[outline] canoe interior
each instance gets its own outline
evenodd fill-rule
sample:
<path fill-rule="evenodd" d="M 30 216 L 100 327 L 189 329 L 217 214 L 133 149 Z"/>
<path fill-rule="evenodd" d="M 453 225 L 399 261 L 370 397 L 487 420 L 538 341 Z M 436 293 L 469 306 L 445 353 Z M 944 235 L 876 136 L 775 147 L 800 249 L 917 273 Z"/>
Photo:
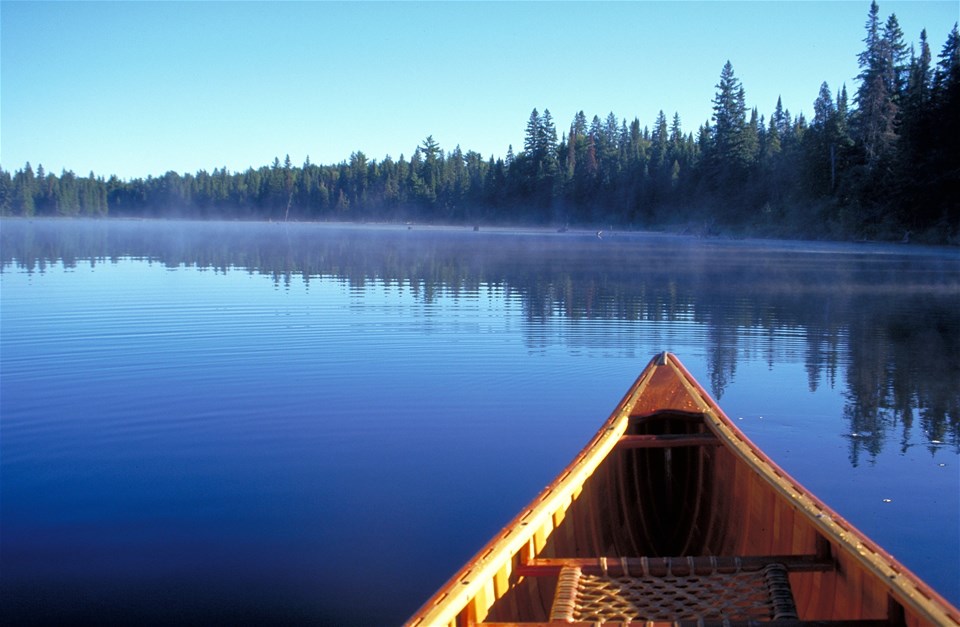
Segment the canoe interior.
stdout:
<path fill-rule="evenodd" d="M 960 624 L 958 612 L 789 478 L 743 437 L 674 358 L 659 365 L 651 364 L 592 443 L 549 487 L 411 620 L 409 625 L 506 623 L 548 623 L 561 563 L 592 563 L 598 558 L 622 559 L 713 556 L 763 559 L 773 556 L 790 563 L 789 581 L 801 621 L 873 621 L 893 625 Z M 608 453 L 582 480 L 566 486 L 606 438 L 615 438 Z M 457 606 L 455 614 L 428 611 L 452 603 Z M 883 579 L 895 580 L 906 577 L 908 585 L 893 588 Z M 557 495 L 547 512 L 540 511 Z M 933 598 L 933 614 L 925 611 Z"/>
<path fill-rule="evenodd" d="M 667 448 L 617 448 L 584 485 L 583 489 L 534 553 L 541 558 L 719 556 L 760 556 L 783 555 L 818 556 L 830 560 L 829 545 L 807 520 L 745 468 L 728 448 L 702 444 Z M 888 602 L 884 591 L 874 594 L 855 565 L 847 564 L 847 576 L 839 580 L 835 573 L 811 572 L 791 574 L 791 584 L 800 614 L 807 620 L 832 619 L 887 618 Z M 556 584 L 556 577 L 524 577 L 490 608 L 487 622 L 547 622 Z M 709 432 L 700 416 L 663 412 L 631 419 L 628 435 L 704 434 Z M 824 595 L 822 590 L 836 590 L 835 594 Z"/>

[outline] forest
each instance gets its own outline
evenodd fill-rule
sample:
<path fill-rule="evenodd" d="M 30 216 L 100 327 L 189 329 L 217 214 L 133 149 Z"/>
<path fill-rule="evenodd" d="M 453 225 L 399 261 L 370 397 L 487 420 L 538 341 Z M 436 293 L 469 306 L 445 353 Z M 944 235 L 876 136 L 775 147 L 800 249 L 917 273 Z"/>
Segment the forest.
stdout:
<path fill-rule="evenodd" d="M 883 21 L 876 1 L 870 3 L 855 85 L 833 89 L 824 81 L 813 103 L 813 119 L 791 114 L 779 100 L 768 117 L 746 106 L 746 92 L 729 60 L 723 65 L 712 103 L 712 117 L 694 132 L 684 130 L 678 114 L 669 118 L 662 110 L 650 126 L 609 115 L 588 117 L 581 110 L 561 132 L 548 109 L 534 109 L 526 122 L 523 145 L 498 158 L 459 148 L 444 150 L 430 135 L 406 158 L 375 160 L 358 151 L 339 164 L 325 165 L 275 158 L 271 165 L 233 173 L 224 168 L 125 180 L 63 170 L 59 176 L 28 164 L 14 172 L 0 167 L 0 216 L 91 216 L 294 221 L 394 221 L 478 225 L 509 224 L 664 230 L 694 234 L 863 240 L 889 240 L 960 245 L 960 154 L 951 138 L 960 137 L 960 40 L 956 23 L 935 59 L 924 29 L 917 44 L 908 45 L 894 13 Z"/>

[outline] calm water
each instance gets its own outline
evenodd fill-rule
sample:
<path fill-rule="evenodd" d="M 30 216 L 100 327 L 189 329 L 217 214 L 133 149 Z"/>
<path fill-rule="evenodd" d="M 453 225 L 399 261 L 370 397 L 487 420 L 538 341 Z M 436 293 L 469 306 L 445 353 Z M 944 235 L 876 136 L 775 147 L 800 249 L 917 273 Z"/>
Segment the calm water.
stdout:
<path fill-rule="evenodd" d="M 608 235 L 299 225 L 6 220 L 0 223 L 0 399 L 2 462 L 0 614 L 17 624 L 94 621 L 101 624 L 247 622 L 398 624 L 555 475 L 585 443 L 654 352 L 673 350 L 750 436 L 789 472 L 953 601 L 960 602 L 960 260 L 958 251 L 855 245 L 705 241 L 666 236 Z"/>

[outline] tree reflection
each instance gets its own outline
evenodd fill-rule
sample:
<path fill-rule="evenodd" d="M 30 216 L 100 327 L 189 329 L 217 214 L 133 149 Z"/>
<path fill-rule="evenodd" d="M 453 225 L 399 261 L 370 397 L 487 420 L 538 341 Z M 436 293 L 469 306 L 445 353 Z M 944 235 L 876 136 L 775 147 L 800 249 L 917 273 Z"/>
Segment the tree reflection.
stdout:
<path fill-rule="evenodd" d="M 442 296 L 470 296 L 492 289 L 522 306 L 529 349 L 541 350 L 559 337 L 570 348 L 597 348 L 631 356 L 643 341 L 667 348 L 679 335 L 698 334 L 707 349 L 710 390 L 719 398 L 735 376 L 738 359 L 759 352 L 771 363 L 785 358 L 803 360 L 811 391 L 824 383 L 834 386 L 841 371 L 846 382 L 844 418 L 849 435 L 851 464 L 876 455 L 894 438 L 903 452 L 918 429 L 927 447 L 960 446 L 960 295 L 960 257 L 952 252 L 781 243 L 774 247 L 741 242 L 707 241 L 676 237 L 609 234 L 599 241 L 593 234 L 499 233 L 393 227 L 373 228 L 304 224 L 198 223 L 193 222 L 4 220 L 0 229 L 0 271 L 13 267 L 41 274 L 57 263 L 71 269 L 81 263 L 114 263 L 123 258 L 143 259 L 173 268 L 186 265 L 221 273 L 240 271 L 269 276 L 277 288 L 289 289 L 295 281 L 335 280 L 357 290 L 372 282 L 404 289 L 428 305 Z M 606 321 L 602 333 L 589 333 L 589 321 Z M 560 324 L 565 333 L 549 333 L 546 326 Z"/>
<path fill-rule="evenodd" d="M 957 447 L 960 442 L 960 396 L 955 382 L 960 381 L 960 336 L 957 322 L 956 295 L 939 297 L 929 293 L 914 295 L 913 308 L 909 313 L 898 311 L 899 307 L 887 299 L 873 299 L 858 316 L 852 318 L 847 381 L 845 417 L 849 422 L 852 437 L 851 462 L 857 464 L 862 451 L 874 456 L 883 448 L 885 433 L 901 430 L 900 451 L 907 451 L 915 419 L 915 412 L 919 412 L 923 435 L 932 452 L 937 446 L 945 444 Z"/>

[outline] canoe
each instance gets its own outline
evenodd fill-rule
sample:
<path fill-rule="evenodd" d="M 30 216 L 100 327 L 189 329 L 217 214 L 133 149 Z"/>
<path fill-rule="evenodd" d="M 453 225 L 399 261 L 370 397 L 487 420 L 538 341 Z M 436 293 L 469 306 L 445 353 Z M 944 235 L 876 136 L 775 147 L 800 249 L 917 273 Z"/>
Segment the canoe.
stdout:
<path fill-rule="evenodd" d="M 960 625 L 960 612 L 900 563 L 818 499 L 774 463 L 742 433 L 672 354 L 662 353 L 651 361 L 602 427 L 575 459 L 526 507 L 408 620 L 408 627 L 475 625 L 554 625 L 644 622 L 648 624 L 731 625 L 741 624 Z"/>

